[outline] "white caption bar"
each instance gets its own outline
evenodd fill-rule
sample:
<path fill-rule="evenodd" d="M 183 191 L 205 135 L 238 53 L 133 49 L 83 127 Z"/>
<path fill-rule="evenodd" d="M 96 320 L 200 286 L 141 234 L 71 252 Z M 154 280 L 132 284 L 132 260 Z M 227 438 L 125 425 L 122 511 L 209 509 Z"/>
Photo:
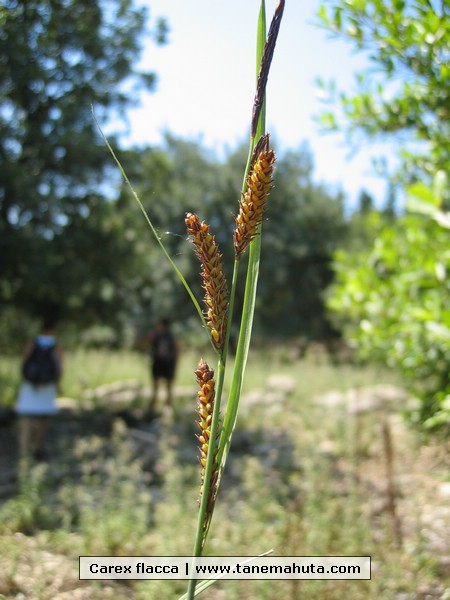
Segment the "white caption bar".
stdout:
<path fill-rule="evenodd" d="M 79 579 L 143 579 L 152 580 L 171 579 L 176 580 L 199 579 L 270 579 L 274 580 L 297 579 L 371 579 L 371 556 L 300 556 L 278 557 L 273 556 L 251 557 L 246 556 L 224 557 L 219 556 L 209 557 L 198 557 L 180 556 L 166 557 L 158 556 L 122 557 L 100 556 L 79 556 Z"/>

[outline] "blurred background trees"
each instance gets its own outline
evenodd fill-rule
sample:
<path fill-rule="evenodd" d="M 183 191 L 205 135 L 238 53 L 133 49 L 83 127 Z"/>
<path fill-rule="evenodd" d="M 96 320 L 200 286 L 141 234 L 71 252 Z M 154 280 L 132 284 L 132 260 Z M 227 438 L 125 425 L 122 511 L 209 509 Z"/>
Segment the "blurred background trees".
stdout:
<path fill-rule="evenodd" d="M 123 116 L 140 89 L 152 89 L 157 75 L 136 70 L 145 34 L 156 43 L 165 42 L 168 25 L 157 19 L 148 30 L 148 14 L 130 0 L 19 2 L 10 0 L 0 7 L 0 49 L 3 59 L 0 66 L 0 301 L 4 346 L 9 347 L 11 337 L 20 344 L 30 328 L 29 320 L 51 311 L 78 331 L 94 326 L 98 342 L 123 339 L 124 329 L 146 329 L 161 312 L 171 313 L 186 326 L 193 314 L 189 299 L 149 234 L 147 226 L 125 187 L 96 128 L 90 107 L 102 125 L 110 123 L 116 114 Z M 313 181 L 313 159 L 306 145 L 279 158 L 274 191 L 268 216 L 257 328 L 261 334 L 323 337 L 330 333 L 323 302 L 323 290 L 331 280 L 330 257 L 345 232 L 343 194 L 332 194 Z M 197 294 L 202 296 L 196 261 L 186 241 L 184 219 L 186 211 L 196 211 L 211 224 L 230 270 L 232 266 L 233 212 L 237 212 L 247 148 L 237 148 L 220 160 L 198 143 L 167 136 L 161 147 L 143 147 L 121 151 L 117 138 L 109 137 L 163 240 Z"/>
<path fill-rule="evenodd" d="M 151 35 L 157 44 L 165 41 L 166 24 L 162 21 L 155 22 L 151 31 L 146 28 L 146 11 L 129 0 L 24 1 L 6 0 L 0 8 L 0 232 L 0 305 L 13 302 L 16 307 L 39 315 L 49 304 L 54 312 L 59 306 L 66 317 L 80 316 L 82 321 L 106 312 L 111 316 L 109 304 L 127 256 L 121 245 L 111 241 L 111 233 L 119 228 L 107 199 L 113 188 L 105 183 L 114 178 L 109 157 L 100 139 L 91 112 L 92 106 L 100 123 L 104 123 L 132 103 L 137 89 L 153 87 L 156 75 L 137 71 L 135 66 L 142 46 L 144 34 Z"/>
<path fill-rule="evenodd" d="M 342 243 L 348 228 L 344 218 L 343 198 L 341 193 L 334 194 L 313 181 L 313 159 L 307 147 L 303 146 L 296 152 L 290 151 L 279 156 L 264 229 L 264 239 L 256 321 L 256 332 L 280 339 L 286 336 L 303 336 L 322 340 L 333 332 L 325 313 L 323 291 L 332 279 L 331 258 L 333 251 Z M 234 227 L 233 214 L 237 213 L 247 148 L 239 148 L 222 161 L 213 158 L 197 143 L 184 141 L 167 134 L 164 146 L 125 154 L 126 169 L 138 194 L 163 238 L 164 242 L 200 299 L 203 295 L 198 274 L 199 268 L 185 233 L 184 217 L 187 211 L 194 211 L 209 223 L 222 251 L 230 282 L 234 257 L 232 239 Z M 154 243 L 142 217 L 138 215 L 142 223 L 133 225 L 145 239 L 144 250 L 146 265 L 141 264 L 140 279 L 148 278 L 140 298 L 147 297 L 136 320 L 142 324 L 156 313 L 169 312 L 185 322 L 193 313 L 191 304 L 169 264 L 164 261 Z M 136 210 L 128 192 L 124 187 L 119 203 L 124 211 Z M 243 300 L 237 297 L 237 305 Z"/>

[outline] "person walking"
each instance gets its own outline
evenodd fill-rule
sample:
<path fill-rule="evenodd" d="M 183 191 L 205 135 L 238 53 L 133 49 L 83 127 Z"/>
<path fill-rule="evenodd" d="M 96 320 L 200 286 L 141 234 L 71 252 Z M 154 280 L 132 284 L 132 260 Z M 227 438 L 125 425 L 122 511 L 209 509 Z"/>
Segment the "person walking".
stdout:
<path fill-rule="evenodd" d="M 150 416 L 154 414 L 161 382 L 165 382 L 166 388 L 166 402 L 169 407 L 173 408 L 173 385 L 179 354 L 179 344 L 170 328 L 170 321 L 166 317 L 159 319 L 154 332 L 149 335 L 151 346 L 151 370 L 153 386 L 149 409 Z"/>
<path fill-rule="evenodd" d="M 53 319 L 44 319 L 38 336 L 26 344 L 23 354 L 22 371 L 23 380 L 17 397 L 16 412 L 19 417 L 19 448 L 21 456 L 28 456 L 31 452 L 38 461 L 45 458 L 45 447 L 49 418 L 57 413 L 56 399 L 58 384 L 62 375 L 63 353 L 55 334 L 55 323 Z"/>

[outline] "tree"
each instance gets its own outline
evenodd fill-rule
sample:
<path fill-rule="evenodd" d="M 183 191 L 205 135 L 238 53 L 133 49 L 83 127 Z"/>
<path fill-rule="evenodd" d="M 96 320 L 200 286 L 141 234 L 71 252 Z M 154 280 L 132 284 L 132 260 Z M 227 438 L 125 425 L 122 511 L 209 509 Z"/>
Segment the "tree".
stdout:
<path fill-rule="evenodd" d="M 83 297 L 82 288 L 98 274 L 98 265 L 105 261 L 100 252 L 108 226 L 109 211 L 105 209 L 103 221 L 99 208 L 112 193 L 105 184 L 110 157 L 99 137 L 91 112 L 92 105 L 100 122 L 105 123 L 118 111 L 121 115 L 140 87 L 152 88 L 155 78 L 153 73 L 137 72 L 135 68 L 145 30 L 146 10 L 135 6 L 132 0 L 6 0 L 0 8 L 0 171 L 0 267 L 3 279 L 0 289 L 0 303 L 11 302 L 31 311 L 40 311 L 45 304 L 57 302 L 67 307 L 65 288 L 80 290 L 78 304 L 86 305 L 88 297 Z M 165 40 L 166 24 L 161 20 L 156 22 L 151 35 L 158 44 Z M 94 212 L 99 228 L 93 229 L 89 223 Z M 110 245 L 109 264 L 114 263 L 114 248 Z M 55 290 L 55 282 L 63 287 L 58 294 Z M 92 254 L 84 252 L 90 244 Z M 134 92 L 129 88 L 133 83 L 137 86 Z M 75 263 L 81 258 L 84 267 Z M 113 275 L 110 268 L 106 279 Z"/>
<path fill-rule="evenodd" d="M 365 190 L 361 190 L 359 197 L 359 213 L 363 215 L 368 215 L 373 210 L 374 206 L 374 202 L 372 196 Z"/>
<path fill-rule="evenodd" d="M 410 208 L 425 214 L 408 214 L 399 218 L 390 226 L 379 227 L 383 224 L 382 214 L 373 215 L 372 226 L 378 233 L 372 249 L 366 254 L 339 251 L 335 257 L 336 280 L 331 290 L 328 305 L 335 315 L 337 324 L 357 347 L 361 356 L 394 368 L 402 375 L 408 388 L 420 401 L 419 408 L 409 415 L 414 422 L 428 428 L 450 424 L 450 256 L 449 247 L 450 217 L 440 210 L 441 197 L 419 185 L 412 192 L 409 201 Z"/>
<path fill-rule="evenodd" d="M 346 130 L 361 131 L 368 135 L 405 133 L 400 179 L 409 195 L 406 215 L 392 221 L 393 207 L 374 223 L 374 244 L 369 253 L 339 252 L 335 257 L 336 282 L 331 291 L 329 306 L 336 314 L 343 329 L 364 356 L 392 366 L 403 375 L 406 385 L 420 400 L 420 405 L 413 417 L 422 426 L 431 427 L 450 424 L 450 266 L 449 243 L 450 217 L 447 211 L 450 192 L 446 175 L 450 169 L 450 75 L 449 61 L 450 7 L 447 1 L 419 0 L 342 0 L 325 3 L 319 12 L 322 23 L 335 33 L 353 41 L 357 48 L 367 50 L 382 79 L 360 77 L 360 92 L 353 96 L 340 94 Z M 337 126 L 334 115 L 324 115 L 324 122 Z M 414 143 L 407 152 L 405 144 L 412 139 Z"/>
<path fill-rule="evenodd" d="M 386 200 L 383 212 L 388 219 L 394 219 L 396 214 L 397 205 L 396 187 L 391 181 L 388 187 Z"/>
<path fill-rule="evenodd" d="M 343 116 L 341 123 L 333 111 L 322 114 L 322 124 L 333 129 L 345 128 L 352 135 L 359 131 L 371 137 L 394 134 L 402 143 L 401 155 L 403 160 L 399 174 L 403 182 L 409 183 L 425 175 L 430 183 L 437 170 L 450 171 L 450 55 L 448 41 L 450 37 L 450 4 L 447 0 L 327 0 L 321 6 L 319 13 L 320 23 L 336 36 L 350 41 L 359 50 L 367 52 L 373 68 L 358 75 L 358 90 L 356 94 L 340 93 L 338 100 Z"/>

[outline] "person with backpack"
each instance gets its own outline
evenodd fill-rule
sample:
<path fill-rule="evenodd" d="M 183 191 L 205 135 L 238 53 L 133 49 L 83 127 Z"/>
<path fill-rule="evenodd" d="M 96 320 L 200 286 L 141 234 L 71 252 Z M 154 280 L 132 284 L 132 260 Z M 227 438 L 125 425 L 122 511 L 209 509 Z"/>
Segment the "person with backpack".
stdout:
<path fill-rule="evenodd" d="M 49 418 L 57 413 L 56 399 L 58 384 L 62 374 L 63 356 L 62 350 L 55 337 L 55 323 L 53 319 L 44 319 L 40 333 L 34 340 L 27 343 L 24 349 L 22 365 L 22 382 L 17 399 L 16 412 L 20 418 L 19 425 L 19 447 L 21 456 L 25 456 L 32 452 L 35 458 L 39 460 L 45 458 L 45 444 Z"/>
<path fill-rule="evenodd" d="M 172 407 L 173 397 L 173 384 L 179 353 L 179 346 L 177 341 L 170 328 L 170 323 L 169 319 L 164 317 L 158 320 L 155 331 L 148 336 L 151 346 L 151 371 L 153 383 L 152 395 L 149 408 L 149 416 L 154 415 L 161 380 L 165 381 L 167 394 L 166 398 L 167 406 Z"/>

